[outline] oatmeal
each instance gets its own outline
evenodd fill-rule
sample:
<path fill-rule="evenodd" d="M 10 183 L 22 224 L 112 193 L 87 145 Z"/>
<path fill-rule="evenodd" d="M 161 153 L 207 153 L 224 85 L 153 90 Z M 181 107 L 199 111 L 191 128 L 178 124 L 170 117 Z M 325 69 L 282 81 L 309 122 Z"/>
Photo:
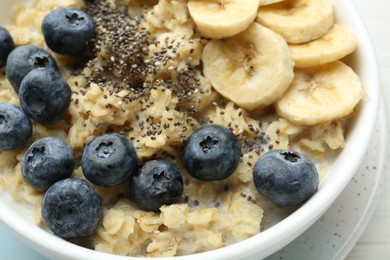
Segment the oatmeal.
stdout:
<path fill-rule="evenodd" d="M 79 162 L 85 146 L 96 136 L 111 132 L 121 133 L 133 143 L 140 163 L 159 158 L 171 160 L 178 166 L 184 178 L 184 192 L 178 203 L 162 206 L 158 212 L 140 210 L 129 197 L 128 181 L 112 188 L 92 185 L 103 200 L 103 217 L 96 231 L 89 237 L 71 242 L 85 244 L 96 250 L 120 255 L 158 257 L 192 254 L 220 248 L 256 235 L 273 221 L 267 220 L 268 212 L 278 207 L 258 193 L 254 185 L 252 176 L 253 168 L 261 154 L 272 149 L 293 149 L 308 155 L 316 165 L 322 179 L 329 161 L 345 144 L 344 136 L 348 122 L 347 118 L 352 112 L 313 124 L 294 123 L 287 117 L 282 117 L 271 104 L 278 102 L 292 81 L 295 72 L 299 75 L 300 71 L 294 71 L 294 61 L 290 51 L 286 55 L 282 69 L 290 70 L 290 74 L 283 79 L 284 89 L 276 99 L 265 98 L 262 104 L 241 105 L 240 99 L 257 93 L 243 93 L 237 97 L 231 97 L 221 90 L 226 82 L 218 82 L 202 69 L 206 67 L 204 50 L 212 48 L 209 43 L 224 44 L 230 40 L 210 40 L 199 32 L 185 0 L 136 1 L 128 0 L 83 1 L 79 0 L 54 1 L 36 0 L 30 7 L 22 6 L 14 8 L 14 22 L 7 27 L 17 46 L 26 45 L 36 45 L 49 51 L 57 61 L 60 71 L 72 90 L 72 101 L 64 118 L 54 125 L 33 124 L 33 135 L 25 147 L 12 151 L 0 152 L 0 185 L 11 193 L 15 199 L 33 204 L 35 208 L 35 223 L 45 228 L 41 215 L 43 193 L 36 190 L 26 184 L 21 174 L 21 164 L 25 151 L 32 142 L 47 136 L 58 137 L 70 143 Z M 238 167 L 230 177 L 220 181 L 202 182 L 192 177 L 185 169 L 182 159 L 183 144 L 194 130 L 205 124 L 218 124 L 230 129 L 240 140 L 242 153 Z M 60 7 L 73 7 L 82 9 L 92 17 L 96 25 L 97 36 L 89 43 L 89 51 L 80 57 L 61 56 L 50 51 L 45 44 L 41 31 L 41 23 L 47 12 Z M 19 99 L 3 72 L 0 78 L 0 101 L 19 105 Z M 72 176 L 85 179 L 81 166 L 78 162 Z M 278 34 L 275 39 L 288 50 L 288 45 Z"/>

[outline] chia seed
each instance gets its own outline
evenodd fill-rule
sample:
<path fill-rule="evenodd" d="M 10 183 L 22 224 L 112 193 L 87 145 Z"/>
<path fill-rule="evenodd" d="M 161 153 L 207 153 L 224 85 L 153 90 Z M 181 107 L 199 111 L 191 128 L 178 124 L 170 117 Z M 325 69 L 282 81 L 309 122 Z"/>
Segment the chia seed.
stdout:
<path fill-rule="evenodd" d="M 176 58 L 176 53 L 181 45 L 180 41 L 175 44 L 177 48 L 173 48 L 174 40 L 165 39 L 164 43 L 159 41 L 143 26 L 142 17 L 128 15 L 126 7 L 113 8 L 109 1 L 87 0 L 85 10 L 93 19 L 96 25 L 97 31 L 96 39 L 91 42 L 91 53 L 94 53 L 87 65 L 92 74 L 87 77 L 88 87 L 92 82 L 107 88 L 115 88 L 111 90 L 117 92 L 124 90 L 130 92 L 123 99 L 131 102 L 140 98 L 147 94 L 149 89 L 154 89 L 159 86 L 165 89 L 170 89 L 180 100 L 190 98 L 193 94 L 199 80 L 197 77 L 198 68 L 189 64 L 180 69 L 173 67 L 170 77 L 165 79 L 158 79 L 154 82 L 146 82 L 147 75 L 158 75 L 162 68 L 168 64 L 167 62 Z M 109 57 L 104 65 L 102 65 L 96 55 L 103 49 L 105 50 L 105 56 Z M 158 49 L 152 53 L 148 50 L 152 44 Z M 119 77 L 112 78 L 111 73 L 113 73 Z"/>

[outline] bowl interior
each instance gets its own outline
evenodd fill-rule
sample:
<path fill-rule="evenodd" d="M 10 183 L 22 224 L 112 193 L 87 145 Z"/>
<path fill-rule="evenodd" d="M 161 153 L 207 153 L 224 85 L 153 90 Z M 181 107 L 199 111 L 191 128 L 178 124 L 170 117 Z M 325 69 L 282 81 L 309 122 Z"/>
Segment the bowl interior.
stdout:
<path fill-rule="evenodd" d="M 356 33 L 358 44 L 358 50 L 345 60 L 360 77 L 367 96 L 359 106 L 356 117 L 348 130 L 346 146 L 330 167 L 317 193 L 305 204 L 285 219 L 259 234 L 249 239 L 224 248 L 196 255 L 180 257 L 175 257 L 181 259 L 199 259 L 199 257 L 213 259 L 243 259 L 255 255 L 257 259 L 265 257 L 280 249 L 302 233 L 322 215 L 334 201 L 352 177 L 360 164 L 368 147 L 374 128 L 378 111 L 379 97 L 380 92 L 378 70 L 374 50 L 368 34 L 363 23 L 350 0 L 333 0 L 336 13 L 336 22 L 350 29 Z M 107 259 L 108 255 L 80 247 L 62 240 L 32 224 L 31 214 L 32 210 L 24 204 L 15 202 L 8 193 L 0 190 L 0 220 L 13 230 L 25 241 L 38 251 L 47 256 L 55 259 L 62 258 L 67 259 L 72 258 Z M 0 18 L 0 25 L 4 26 L 8 21 L 12 6 L 29 1 L 15 0 L 13 1 L 1 1 Z M 114 256 L 110 255 L 110 259 L 131 259 L 131 257 Z"/>

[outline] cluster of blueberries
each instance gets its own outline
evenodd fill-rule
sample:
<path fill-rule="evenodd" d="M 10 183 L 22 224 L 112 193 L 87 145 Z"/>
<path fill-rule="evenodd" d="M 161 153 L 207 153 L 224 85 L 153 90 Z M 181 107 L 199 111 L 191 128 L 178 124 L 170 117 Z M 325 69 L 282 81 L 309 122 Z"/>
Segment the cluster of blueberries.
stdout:
<path fill-rule="evenodd" d="M 19 97 L 20 107 L 7 103 L 0 104 L 0 119 L 2 123 L 3 136 L 0 140 L 0 150 L 9 150 L 18 148 L 25 144 L 32 134 L 32 127 L 30 119 L 43 124 L 54 124 L 63 118 L 70 104 L 71 98 L 71 89 L 60 73 L 55 59 L 44 49 L 34 46 L 21 46 L 16 48 L 12 37 L 5 28 L 0 27 L 0 68 L 5 66 L 7 78 Z M 95 34 L 95 26 L 91 17 L 80 10 L 71 8 L 60 8 L 49 13 L 44 19 L 42 25 L 42 30 L 47 46 L 56 53 L 67 55 L 79 55 L 86 51 L 88 42 Z"/>
<path fill-rule="evenodd" d="M 71 89 L 60 73 L 55 59 L 44 49 L 34 46 L 21 46 L 16 48 L 12 37 L 5 28 L 0 27 L 0 68 L 5 67 L 7 78 L 13 88 L 19 96 L 20 107 L 9 103 L 0 103 L 0 151 L 6 151 L 21 148 L 27 143 L 33 132 L 31 119 L 42 124 L 51 125 L 56 123 L 63 118 L 71 102 Z M 68 239 L 91 234 L 95 229 L 102 215 L 102 205 L 101 200 L 88 182 L 81 179 L 69 178 L 74 171 L 75 163 L 75 157 L 72 149 L 69 144 L 58 138 L 49 137 L 34 141 L 24 155 L 21 168 L 22 175 L 25 181 L 36 189 L 45 193 L 43 201 L 42 215 L 47 225 L 53 232 L 61 237 Z M 49 13 L 42 22 L 42 32 L 47 46 L 53 51 L 62 55 L 82 55 L 87 49 L 87 43 L 95 34 L 95 25 L 91 17 L 83 11 L 72 8 L 59 8 Z"/>
<path fill-rule="evenodd" d="M 116 133 L 108 133 L 96 137 L 85 146 L 81 160 L 82 171 L 88 182 L 82 179 L 70 178 L 75 168 L 76 160 L 71 146 L 63 140 L 55 137 L 47 137 L 33 142 L 24 155 L 21 166 L 22 175 L 26 183 L 45 194 L 43 199 L 42 216 L 48 227 L 57 235 L 65 239 L 72 239 L 90 235 L 96 228 L 102 216 L 103 207 L 101 199 L 89 183 L 110 188 L 129 180 L 130 199 L 142 210 L 158 211 L 161 206 L 179 202 L 183 192 L 183 179 L 180 171 L 171 160 L 151 160 L 139 167 L 136 151 L 132 143 L 125 137 Z M 0 151 L 16 149 L 24 145 L 33 133 L 30 118 L 41 124 L 54 124 L 63 117 L 70 103 L 71 89 L 58 71 L 58 67 L 52 56 L 43 49 L 33 46 L 22 46 L 14 49 L 12 38 L 5 29 L 0 29 L 0 66 L 6 65 L 7 78 L 19 96 L 21 107 L 6 103 L 0 104 Z M 260 157 L 253 170 L 253 178 L 255 186 L 260 193 L 281 206 L 297 206 L 306 201 L 318 188 L 318 173 L 312 162 L 306 157 L 293 151 L 271 150 Z M 237 169 L 241 155 L 241 145 L 236 136 L 227 128 L 217 125 L 205 125 L 194 131 L 186 141 L 183 148 L 183 163 L 189 174 L 202 181 L 217 181 L 227 178 Z M 60 8 L 48 14 L 43 21 L 42 30 L 48 47 L 55 52 L 66 55 L 78 55 L 86 50 L 86 42 L 94 36 L 95 28 L 91 17 L 79 10 L 71 8 Z"/>

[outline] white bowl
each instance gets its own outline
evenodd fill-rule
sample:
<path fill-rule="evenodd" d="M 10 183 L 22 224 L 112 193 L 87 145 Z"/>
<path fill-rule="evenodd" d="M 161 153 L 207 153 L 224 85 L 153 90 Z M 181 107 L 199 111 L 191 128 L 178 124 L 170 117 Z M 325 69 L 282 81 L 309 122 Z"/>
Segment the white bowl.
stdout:
<path fill-rule="evenodd" d="M 380 88 L 377 64 L 372 43 L 364 25 L 351 0 L 333 0 L 336 13 L 336 22 L 349 28 L 357 34 L 358 48 L 355 54 L 348 61 L 360 77 L 367 96 L 363 101 L 359 108 L 358 114 L 347 134 L 346 146 L 329 169 L 317 193 L 301 207 L 285 219 L 261 233 L 243 241 L 224 248 L 199 254 L 174 258 L 187 260 L 204 259 L 233 259 L 264 258 L 277 251 L 292 241 L 312 225 L 330 206 L 351 179 L 361 162 L 367 150 L 374 128 L 378 111 Z M 42 254 L 54 259 L 87 259 L 104 260 L 108 258 L 114 260 L 128 260 L 137 258 L 109 255 L 81 247 L 67 242 L 47 232 L 33 224 L 29 219 L 28 215 L 33 213 L 22 205 L 17 203 L 6 192 L 0 191 L 0 220 L 12 230 L 23 240 Z M 2 0 L 0 14 L 0 24 L 4 26 L 11 6 L 23 1 L 8 1 Z"/>

